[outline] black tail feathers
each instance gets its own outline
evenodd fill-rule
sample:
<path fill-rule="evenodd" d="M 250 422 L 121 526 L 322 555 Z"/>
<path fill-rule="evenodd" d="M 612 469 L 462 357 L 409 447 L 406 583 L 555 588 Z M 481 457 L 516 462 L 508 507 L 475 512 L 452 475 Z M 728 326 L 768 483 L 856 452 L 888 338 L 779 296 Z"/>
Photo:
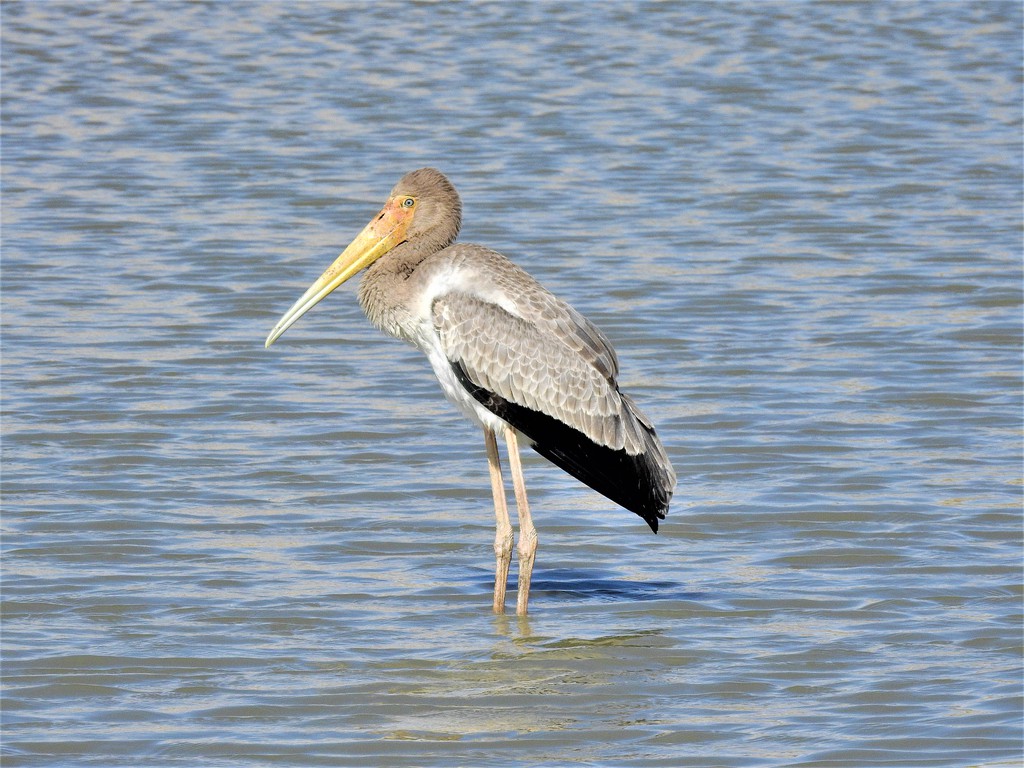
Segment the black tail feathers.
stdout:
<path fill-rule="evenodd" d="M 674 476 L 653 429 L 645 424 L 640 424 L 646 433 L 647 450 L 636 455 L 597 444 L 581 432 L 552 417 L 509 401 L 474 384 L 459 363 L 452 363 L 452 367 L 461 382 L 478 402 L 532 440 L 534 450 L 593 489 L 644 519 L 656 534 L 660 520 L 666 517 L 674 486 Z"/>

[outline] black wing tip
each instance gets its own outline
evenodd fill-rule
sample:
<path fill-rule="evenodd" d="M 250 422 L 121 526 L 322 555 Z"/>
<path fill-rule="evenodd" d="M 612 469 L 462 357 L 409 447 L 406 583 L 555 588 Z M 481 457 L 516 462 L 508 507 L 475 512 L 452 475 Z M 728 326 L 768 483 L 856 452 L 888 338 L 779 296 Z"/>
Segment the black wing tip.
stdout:
<path fill-rule="evenodd" d="M 668 511 L 668 501 L 664 500 L 653 508 L 629 508 L 644 520 L 656 535 L 659 531 L 659 525 L 660 521 L 665 519 Z"/>
<path fill-rule="evenodd" d="M 650 451 L 634 455 L 627 454 L 625 450 L 601 446 L 576 429 L 550 416 L 512 402 L 475 384 L 459 361 L 451 361 L 451 367 L 462 385 L 481 404 L 530 438 L 536 452 L 620 506 L 640 516 L 656 535 L 660 520 L 665 519 L 673 492 L 674 478 L 670 470 L 666 473 L 654 453 Z M 651 440 L 656 440 L 651 429 Z"/>

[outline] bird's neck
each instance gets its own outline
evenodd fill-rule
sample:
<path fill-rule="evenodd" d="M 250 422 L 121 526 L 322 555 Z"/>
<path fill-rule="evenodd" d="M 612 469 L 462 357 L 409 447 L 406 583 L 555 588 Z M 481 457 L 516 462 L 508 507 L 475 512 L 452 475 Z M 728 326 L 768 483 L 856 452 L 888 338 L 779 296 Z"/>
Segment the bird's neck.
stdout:
<path fill-rule="evenodd" d="M 406 242 L 399 245 L 383 256 L 368 268 L 361 279 L 358 294 L 359 301 L 367 317 L 379 328 L 389 335 L 411 341 L 409 331 L 413 326 L 412 307 L 416 282 L 413 278 L 418 266 L 437 249 L 423 243 Z"/>

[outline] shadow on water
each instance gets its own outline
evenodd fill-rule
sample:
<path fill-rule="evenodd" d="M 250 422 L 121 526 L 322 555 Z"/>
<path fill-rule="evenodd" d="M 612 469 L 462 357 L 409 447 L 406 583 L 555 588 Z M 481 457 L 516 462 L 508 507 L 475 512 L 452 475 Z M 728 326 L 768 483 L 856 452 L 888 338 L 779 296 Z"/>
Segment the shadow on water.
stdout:
<path fill-rule="evenodd" d="M 535 568 L 531 585 L 531 598 L 612 601 L 688 600 L 697 600 L 707 597 L 705 593 L 686 591 L 681 583 L 664 580 L 655 581 L 614 578 L 606 571 L 584 568 L 559 568 L 543 569 Z M 493 577 L 481 576 L 474 580 L 481 590 L 489 592 L 493 586 Z M 508 583 L 509 594 L 514 596 L 516 577 L 513 572 Z"/>

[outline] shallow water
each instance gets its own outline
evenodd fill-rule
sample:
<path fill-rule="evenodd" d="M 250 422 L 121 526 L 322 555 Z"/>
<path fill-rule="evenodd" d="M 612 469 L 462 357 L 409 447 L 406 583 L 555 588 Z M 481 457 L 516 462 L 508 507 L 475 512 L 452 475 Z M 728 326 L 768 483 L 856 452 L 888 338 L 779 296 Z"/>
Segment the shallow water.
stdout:
<path fill-rule="evenodd" d="M 1021 754 L 1021 13 L 1019 3 L 738 4 L 59 4 L 3 3 L 3 762 L 5 766 L 507 766 L 1014 766 Z M 266 352 L 266 331 L 376 210 L 401 173 L 428 163 L 443 168 L 463 193 L 464 239 L 500 248 L 604 327 L 620 352 L 624 385 L 656 422 L 681 480 L 660 535 L 534 456 L 525 460 L 540 545 L 529 619 L 490 614 L 493 527 L 482 438 L 443 401 L 419 353 L 380 336 L 361 315 L 350 286 L 339 291 Z"/>

